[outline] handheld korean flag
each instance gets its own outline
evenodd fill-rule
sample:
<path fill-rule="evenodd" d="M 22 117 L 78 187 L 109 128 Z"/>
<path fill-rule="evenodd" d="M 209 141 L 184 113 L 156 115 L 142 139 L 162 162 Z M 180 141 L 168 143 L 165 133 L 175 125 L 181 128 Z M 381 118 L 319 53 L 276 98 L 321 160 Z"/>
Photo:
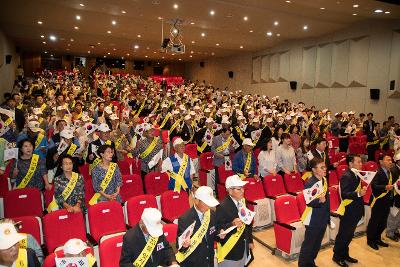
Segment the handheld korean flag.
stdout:
<path fill-rule="evenodd" d="M 4 161 L 7 161 L 11 159 L 17 159 L 18 157 L 18 150 L 20 149 L 16 148 L 11 148 L 9 149 L 5 149 L 4 152 Z"/>
<path fill-rule="evenodd" d="M 225 156 L 224 159 L 225 163 L 224 161 L 225 165 L 225 170 L 232 170 L 232 163 L 230 157 L 231 156 Z"/>
<path fill-rule="evenodd" d="M 91 134 L 97 130 L 98 126 L 89 122 L 90 123 L 86 123 L 83 127 L 85 129 L 85 133 L 87 136 Z"/>
<path fill-rule="evenodd" d="M 184 241 L 189 240 L 191 236 L 193 233 L 196 222 L 195 220 L 178 238 L 178 243 L 179 247 L 178 250 L 180 250 Z"/>
<path fill-rule="evenodd" d="M 318 181 L 318 182 L 314 184 L 311 188 L 304 189 L 303 191 L 304 199 L 305 197 L 306 204 L 308 204 L 312 201 L 318 198 L 323 192 L 323 186 L 322 181 Z"/>
<path fill-rule="evenodd" d="M 239 205 L 238 215 L 239 215 L 240 220 L 244 223 L 248 225 L 250 225 L 256 213 L 246 208 L 245 205 Z"/>
<path fill-rule="evenodd" d="M 306 153 L 306 154 L 309 161 L 311 161 L 314 157 L 314 156 L 311 151 L 311 150 Z"/>
<path fill-rule="evenodd" d="M 398 195 L 399 194 L 400 196 L 400 180 L 399 180 L 394 184 L 394 188 Z"/>
<path fill-rule="evenodd" d="M 60 156 L 62 154 L 64 150 L 68 147 L 68 144 L 62 139 L 57 148 L 57 152 Z"/>
<path fill-rule="evenodd" d="M 362 180 L 369 185 L 372 181 L 376 173 L 377 172 L 369 171 L 360 171 L 354 168 L 350 169 Z"/>
<path fill-rule="evenodd" d="M 235 138 L 232 137 L 232 139 L 231 144 L 235 150 L 240 147 L 239 143 L 237 142 Z"/>
<path fill-rule="evenodd" d="M 56 263 L 56 267 L 81 267 L 90 266 L 87 258 L 85 257 L 68 257 L 58 258 L 56 257 L 55 259 Z"/>

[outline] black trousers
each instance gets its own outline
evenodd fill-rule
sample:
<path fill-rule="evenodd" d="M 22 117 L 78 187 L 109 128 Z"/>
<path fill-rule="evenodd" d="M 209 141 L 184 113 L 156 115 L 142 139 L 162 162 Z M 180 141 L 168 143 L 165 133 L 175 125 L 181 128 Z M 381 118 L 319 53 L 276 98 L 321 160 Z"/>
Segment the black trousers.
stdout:
<path fill-rule="evenodd" d="M 301 247 L 298 263 L 299 267 L 315 267 L 315 260 L 321 247 L 321 245 L 326 229 L 326 224 L 325 227 L 312 227 L 306 226 L 305 237 Z"/>
<path fill-rule="evenodd" d="M 340 219 L 340 223 L 338 233 L 336 237 L 334 247 L 333 249 L 334 253 L 333 257 L 338 260 L 345 260 L 349 255 L 349 246 L 353 238 L 355 230 L 360 219 L 361 219 L 362 215 L 354 214 L 350 212 L 345 212 L 344 216 Z"/>
<path fill-rule="evenodd" d="M 369 145 L 367 148 L 368 157 L 368 161 L 375 161 L 375 152 L 378 148 L 379 145 Z"/>
<path fill-rule="evenodd" d="M 216 197 L 218 198 L 218 193 L 217 186 L 219 182 L 218 166 L 214 166 L 215 174 L 215 187 L 214 189 Z"/>
<path fill-rule="evenodd" d="M 376 241 L 381 240 L 381 236 L 387 225 L 387 220 L 390 210 L 390 206 L 386 201 L 378 200 L 377 201 L 371 211 L 371 217 L 367 227 L 367 240 L 370 241 Z"/>

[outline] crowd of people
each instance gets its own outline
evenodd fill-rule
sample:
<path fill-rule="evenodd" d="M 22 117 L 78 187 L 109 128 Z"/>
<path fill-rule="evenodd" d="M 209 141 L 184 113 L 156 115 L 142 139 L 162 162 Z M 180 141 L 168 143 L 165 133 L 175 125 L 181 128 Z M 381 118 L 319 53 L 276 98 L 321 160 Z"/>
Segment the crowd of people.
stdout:
<path fill-rule="evenodd" d="M 13 188 L 36 188 L 42 191 L 54 190 L 54 198 L 48 208 L 48 213 L 61 208 L 76 213 L 85 213 L 88 205 L 104 201 L 121 201 L 122 175 L 117 163 L 129 157 L 141 159 L 141 178 L 152 171 L 165 172 L 170 176 L 168 190 L 194 192 L 194 206 L 178 219 L 178 236 L 193 222 L 197 221 L 192 238 L 184 242 L 175 256 L 160 227 L 161 215 L 157 209 L 146 209 L 139 224 L 127 232 L 124 238 L 120 266 L 152 266 L 177 264 L 185 266 L 214 266 L 213 241 L 218 241 L 217 257 L 220 266 L 245 266 L 253 246 L 251 227 L 238 218 L 238 211 L 245 204 L 243 194 L 244 179 L 251 177 L 258 181 L 269 175 L 281 175 L 295 173 L 309 173 L 304 187 L 309 188 L 320 180 L 327 187 L 327 169 L 334 169 L 339 163 L 331 163 L 328 156 L 329 143 L 326 139 L 333 136 L 338 138 L 340 152 L 348 152 L 350 138 L 362 131 L 367 137 L 366 147 L 368 160 L 375 160 L 376 151 L 394 151 L 395 165 L 389 155 L 380 157 L 380 168 L 372 184 L 372 215 L 368 231 L 368 245 L 375 249 L 388 245 L 380 239 L 383 231 L 390 223 L 389 239 L 398 240 L 400 215 L 388 212 L 391 208 L 400 206 L 393 186 L 399 177 L 400 157 L 400 128 L 393 115 L 381 124 L 374 121 L 372 113 L 356 115 L 353 111 L 332 114 L 328 109 L 318 110 L 314 106 L 308 107 L 302 102 L 295 103 L 275 97 L 245 94 L 241 91 L 220 90 L 202 82 L 185 82 L 181 84 L 161 83 L 130 74 L 110 75 L 96 71 L 86 80 L 77 70 L 53 72 L 44 70 L 30 79 L 16 82 L 13 94 L 5 95 L 5 101 L 0 110 L 1 121 L 0 134 L 0 174 L 6 173 L 6 166 L 10 164 L 9 176 Z M 352 172 L 352 168 L 361 170 L 360 155 L 348 155 L 346 162 L 351 167 L 341 178 L 341 198 L 353 200 L 346 208 L 339 230 L 339 237 L 335 244 L 333 260 L 341 266 L 357 262 L 349 253 L 349 245 L 358 222 L 362 215 L 360 206 L 366 188 L 360 188 L 359 178 Z M 306 227 L 306 233 L 299 259 L 299 266 L 313 266 L 329 219 L 329 193 L 326 189 L 323 195 L 308 204 L 312 211 Z M 196 144 L 198 153 L 212 152 L 214 156 L 215 180 L 212 184 L 195 189 L 198 168 L 197 163 L 184 152 L 186 144 Z M 20 240 L 8 222 L 2 222 L 14 237 L 0 242 L 0 265 L 10 266 L 20 255 L 17 248 L 5 256 L 4 251 L 13 248 Z M 235 175 L 228 177 L 225 184 L 228 195 L 220 204 L 214 197 L 219 180 L 218 169 L 221 165 L 234 171 Z M 89 163 L 94 193 L 90 200 L 85 201 L 84 179 L 78 168 Z M 225 233 L 233 225 L 237 230 Z M 10 156 L 16 147 L 19 153 Z"/>

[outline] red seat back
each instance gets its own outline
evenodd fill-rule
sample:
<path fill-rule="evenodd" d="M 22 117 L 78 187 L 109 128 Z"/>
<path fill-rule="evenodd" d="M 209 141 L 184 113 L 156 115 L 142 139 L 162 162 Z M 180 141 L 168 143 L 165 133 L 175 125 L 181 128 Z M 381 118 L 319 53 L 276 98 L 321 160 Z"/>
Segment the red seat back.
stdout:
<path fill-rule="evenodd" d="M 207 152 L 200 154 L 199 162 L 200 168 L 201 169 L 208 170 L 212 170 L 214 169 L 213 160 L 214 156 L 212 152 Z"/>
<path fill-rule="evenodd" d="M 328 181 L 329 186 L 337 186 L 339 183 L 336 171 L 334 170 L 329 170 L 329 183 Z"/>
<path fill-rule="evenodd" d="M 131 198 L 125 203 L 126 207 L 127 215 L 126 213 L 128 224 L 129 226 L 133 226 L 137 224 L 140 220 L 144 209 L 147 208 L 157 208 L 157 201 L 154 195 L 140 195 Z"/>
<path fill-rule="evenodd" d="M 287 195 L 286 196 L 282 196 L 276 199 L 274 205 L 275 209 L 276 219 L 279 222 L 289 224 L 300 220 L 300 216 L 299 211 L 297 205 L 297 201 L 295 196 Z"/>
<path fill-rule="evenodd" d="M 129 162 L 125 161 L 118 161 L 117 163 L 122 175 L 130 175 L 131 173 L 131 167 Z"/>
<path fill-rule="evenodd" d="M 16 189 L 6 192 L 4 198 L 4 214 L 6 218 L 18 217 L 25 216 L 34 216 L 43 217 L 43 206 L 41 193 L 38 189 L 34 188 L 25 188 L 23 189 Z"/>
<path fill-rule="evenodd" d="M 169 141 L 169 131 L 167 130 L 163 130 L 161 134 L 162 139 L 163 143 L 168 143 Z"/>
<path fill-rule="evenodd" d="M 224 185 L 227 178 L 230 176 L 234 175 L 234 174 L 233 170 L 227 170 L 226 171 L 225 166 L 224 164 L 218 167 L 219 183 Z"/>
<path fill-rule="evenodd" d="M 43 230 L 45 243 L 49 252 L 53 252 L 56 248 L 63 245 L 67 241 L 72 238 L 78 238 L 84 241 L 87 241 L 83 213 L 70 213 L 64 209 L 55 211 L 44 216 L 43 221 Z"/>
<path fill-rule="evenodd" d="M 140 195 L 144 194 L 142 178 L 138 175 L 136 174 L 132 174 L 134 175 L 122 175 L 123 184 L 120 189 L 120 194 L 123 201 L 123 202 L 134 196 Z"/>
<path fill-rule="evenodd" d="M 107 239 L 101 242 L 99 246 L 99 250 L 100 262 L 102 266 L 111 267 L 120 267 L 119 262 L 121 254 L 123 240 L 123 236 L 122 234 L 120 235 L 114 236 Z"/>
<path fill-rule="evenodd" d="M 330 206 L 330 210 L 331 212 L 335 212 L 338 208 L 341 202 L 338 190 L 336 187 L 331 187 L 329 188 Z"/>
<path fill-rule="evenodd" d="M 89 203 L 90 200 L 93 196 L 95 192 L 94 191 L 93 185 L 92 183 L 92 179 L 89 179 L 84 181 L 85 197 L 86 207 L 90 206 Z"/>
<path fill-rule="evenodd" d="M 301 192 L 296 195 L 296 196 L 297 203 L 299 214 L 302 215 L 306 207 L 306 203 L 304 197 L 303 192 Z"/>
<path fill-rule="evenodd" d="M 19 231 L 17 232 L 23 233 L 30 234 L 35 238 L 38 243 L 38 244 L 42 245 L 43 244 L 42 235 L 42 227 L 41 220 L 39 217 L 31 216 L 25 216 L 21 217 L 15 217 L 11 219 L 15 222 L 20 222 L 19 227 Z"/>
<path fill-rule="evenodd" d="M 186 144 L 185 147 L 185 153 L 192 159 L 198 158 L 197 151 L 197 144 Z"/>
<path fill-rule="evenodd" d="M 263 181 L 264 191 L 267 197 L 275 197 L 281 195 L 283 195 L 287 193 L 284 185 L 282 177 L 280 175 L 272 176 L 274 175 L 269 175 L 263 178 L 265 179 Z"/>
<path fill-rule="evenodd" d="M 169 178 L 169 177 L 167 173 L 155 172 L 150 172 L 144 177 L 144 181 L 146 194 L 151 194 L 157 196 L 168 190 Z"/>
<path fill-rule="evenodd" d="M 377 163 L 373 161 L 369 161 L 365 163 L 364 163 L 362 167 L 362 170 L 367 171 L 374 171 L 374 172 L 378 170 L 378 166 L 379 167 Z"/>
<path fill-rule="evenodd" d="M 170 222 L 172 222 L 185 212 L 186 210 L 190 208 L 189 203 L 188 194 L 184 191 L 182 189 L 180 193 L 179 193 L 172 191 L 167 191 L 162 193 L 160 201 L 161 201 L 161 210 L 163 217 L 167 219 Z"/>
<path fill-rule="evenodd" d="M 175 243 L 176 241 L 177 236 L 178 226 L 177 224 L 163 224 L 163 228 L 164 234 L 166 238 L 166 240 L 170 243 Z"/>
<path fill-rule="evenodd" d="M 344 171 L 345 172 L 348 168 L 348 166 L 346 165 L 338 165 L 336 169 L 337 175 L 337 176 L 339 179 L 339 181 L 341 177 Z"/>
<path fill-rule="evenodd" d="M 83 164 L 85 165 L 79 166 L 79 171 L 81 175 L 82 175 L 85 180 L 90 179 L 91 179 L 91 176 L 89 170 L 89 166 L 91 165 L 87 164 Z"/>
<path fill-rule="evenodd" d="M 245 180 L 249 182 L 244 186 L 245 192 L 245 199 L 248 200 L 253 201 L 266 198 L 265 197 L 265 195 L 262 182 L 260 181 L 254 181 L 256 180 L 252 178 L 248 178 Z"/>
<path fill-rule="evenodd" d="M 335 150 L 333 149 L 329 149 L 328 151 L 328 155 L 330 162 L 331 163 L 335 163 L 337 161 L 336 158 Z"/>
<path fill-rule="evenodd" d="M 336 162 L 339 162 L 339 164 L 344 165 L 346 165 L 346 160 L 345 162 L 346 156 L 347 154 L 344 152 L 338 152 L 335 157 L 336 157 Z"/>
<path fill-rule="evenodd" d="M 300 173 L 293 173 L 289 174 L 285 174 L 284 177 L 284 182 L 286 187 L 286 191 L 292 193 L 296 193 L 302 191 L 304 188 L 303 179 L 302 181 Z"/>
<path fill-rule="evenodd" d="M 350 143 L 349 146 L 349 153 L 352 154 L 360 154 L 361 150 L 361 145 L 359 143 L 355 142 L 354 143 Z"/>
<path fill-rule="evenodd" d="M 120 203 L 116 201 L 109 201 L 105 202 L 101 202 L 92 206 L 88 207 L 88 218 L 90 230 L 90 233 L 97 243 L 99 243 L 101 237 L 110 234 L 126 231 L 126 228 L 124 220 L 124 216 L 122 207 Z"/>

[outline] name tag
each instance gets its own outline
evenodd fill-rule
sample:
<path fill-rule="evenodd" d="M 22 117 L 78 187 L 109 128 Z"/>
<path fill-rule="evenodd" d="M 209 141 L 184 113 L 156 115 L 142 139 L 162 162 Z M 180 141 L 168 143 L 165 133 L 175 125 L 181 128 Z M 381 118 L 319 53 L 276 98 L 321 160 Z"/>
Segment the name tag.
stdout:
<path fill-rule="evenodd" d="M 209 235 L 211 235 L 216 231 L 215 226 L 212 226 L 209 230 Z"/>
<path fill-rule="evenodd" d="M 157 251 L 159 251 L 164 248 L 164 244 L 163 243 L 159 243 L 158 245 L 157 243 Z"/>

